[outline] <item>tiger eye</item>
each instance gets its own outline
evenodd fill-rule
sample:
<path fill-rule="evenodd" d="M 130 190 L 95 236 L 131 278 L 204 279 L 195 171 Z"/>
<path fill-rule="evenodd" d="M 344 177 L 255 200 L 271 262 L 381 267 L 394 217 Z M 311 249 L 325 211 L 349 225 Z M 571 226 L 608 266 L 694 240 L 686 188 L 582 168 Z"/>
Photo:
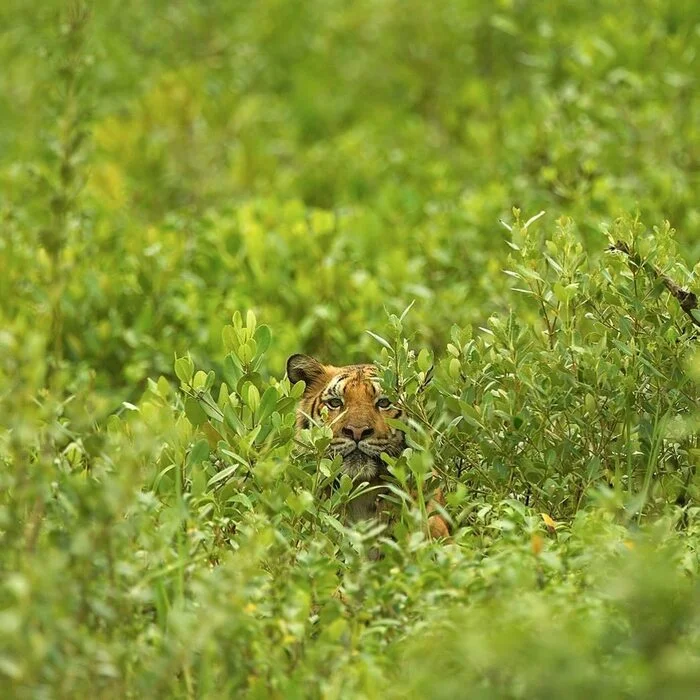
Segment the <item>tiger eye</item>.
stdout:
<path fill-rule="evenodd" d="M 342 407 L 343 403 L 341 399 L 334 397 L 329 399 L 324 402 L 329 408 L 333 409 L 337 409 L 341 407 Z"/>
<path fill-rule="evenodd" d="M 376 406 L 381 409 L 386 409 L 390 408 L 392 404 L 390 400 L 388 398 L 382 397 L 384 398 L 380 398 L 376 403 Z"/>

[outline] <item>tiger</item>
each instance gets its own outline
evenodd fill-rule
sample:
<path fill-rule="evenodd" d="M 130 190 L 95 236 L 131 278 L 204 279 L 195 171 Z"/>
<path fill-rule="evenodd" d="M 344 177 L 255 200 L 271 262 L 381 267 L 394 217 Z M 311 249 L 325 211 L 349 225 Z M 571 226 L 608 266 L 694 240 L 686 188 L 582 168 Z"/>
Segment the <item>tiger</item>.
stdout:
<path fill-rule="evenodd" d="M 342 459 L 342 471 L 356 482 L 367 482 L 370 487 L 385 486 L 388 475 L 386 464 L 381 458 L 382 452 L 396 459 L 406 447 L 405 433 L 390 423 L 390 419 L 401 420 L 403 412 L 383 391 L 375 366 L 371 364 L 355 364 L 344 366 L 324 364 L 312 357 L 302 354 L 293 354 L 287 361 L 287 375 L 292 385 L 303 380 L 305 388 L 297 409 L 297 430 L 310 428 L 312 423 L 330 425 L 333 435 L 327 451 L 331 456 L 340 455 Z M 377 517 L 379 504 L 375 488 L 352 500 L 349 505 L 348 518 L 350 523 Z M 428 504 L 428 530 L 433 539 L 449 538 L 449 528 L 446 520 L 435 511 L 437 504 L 444 505 L 442 494 L 439 490 Z"/>

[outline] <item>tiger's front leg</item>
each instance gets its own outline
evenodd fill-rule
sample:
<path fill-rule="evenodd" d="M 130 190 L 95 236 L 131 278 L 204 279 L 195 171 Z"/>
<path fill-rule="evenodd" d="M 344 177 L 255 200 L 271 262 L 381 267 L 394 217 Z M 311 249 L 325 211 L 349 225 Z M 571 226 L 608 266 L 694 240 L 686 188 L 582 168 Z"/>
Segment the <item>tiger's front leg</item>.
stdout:
<path fill-rule="evenodd" d="M 449 525 L 443 516 L 435 512 L 438 506 L 444 506 L 444 497 L 441 489 L 438 489 L 433 497 L 429 502 L 427 506 L 428 520 L 428 528 L 431 539 L 447 539 L 450 535 Z M 432 511 L 434 514 L 430 515 Z"/>

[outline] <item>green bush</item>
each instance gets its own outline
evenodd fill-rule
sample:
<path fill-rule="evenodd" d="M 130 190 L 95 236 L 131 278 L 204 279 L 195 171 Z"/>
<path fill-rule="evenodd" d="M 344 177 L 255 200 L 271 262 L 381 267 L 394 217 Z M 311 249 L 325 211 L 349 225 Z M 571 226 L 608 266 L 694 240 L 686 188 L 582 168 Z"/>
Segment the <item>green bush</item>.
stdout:
<path fill-rule="evenodd" d="M 0 691 L 6 697 L 560 697 L 689 697 L 700 683 L 698 444 L 700 361 L 697 349 L 700 239 L 692 145 L 697 139 L 694 40 L 700 21 L 696 2 L 620 1 L 612 12 L 604 3 L 479 2 L 261 2 L 244 5 L 150 2 L 7 2 L 0 11 L 0 147 Z M 327 453 L 329 428 L 295 429 L 295 406 L 303 388 L 283 377 L 286 356 L 302 350 L 334 364 L 375 361 L 386 390 L 403 408 L 409 449 L 389 463 L 393 520 L 346 526 L 345 509 L 367 486 L 351 482 Z M 452 538 L 439 544 L 425 537 L 424 494 L 441 485 Z"/>

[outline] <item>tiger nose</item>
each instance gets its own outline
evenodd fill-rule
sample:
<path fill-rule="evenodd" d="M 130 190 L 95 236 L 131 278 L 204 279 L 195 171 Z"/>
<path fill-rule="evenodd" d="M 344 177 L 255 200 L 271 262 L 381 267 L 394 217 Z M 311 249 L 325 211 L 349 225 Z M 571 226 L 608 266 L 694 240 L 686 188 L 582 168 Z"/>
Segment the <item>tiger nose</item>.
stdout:
<path fill-rule="evenodd" d="M 361 426 L 347 425 L 342 429 L 342 433 L 346 436 L 353 439 L 358 442 L 370 436 L 374 433 L 374 429 L 369 426 Z"/>

